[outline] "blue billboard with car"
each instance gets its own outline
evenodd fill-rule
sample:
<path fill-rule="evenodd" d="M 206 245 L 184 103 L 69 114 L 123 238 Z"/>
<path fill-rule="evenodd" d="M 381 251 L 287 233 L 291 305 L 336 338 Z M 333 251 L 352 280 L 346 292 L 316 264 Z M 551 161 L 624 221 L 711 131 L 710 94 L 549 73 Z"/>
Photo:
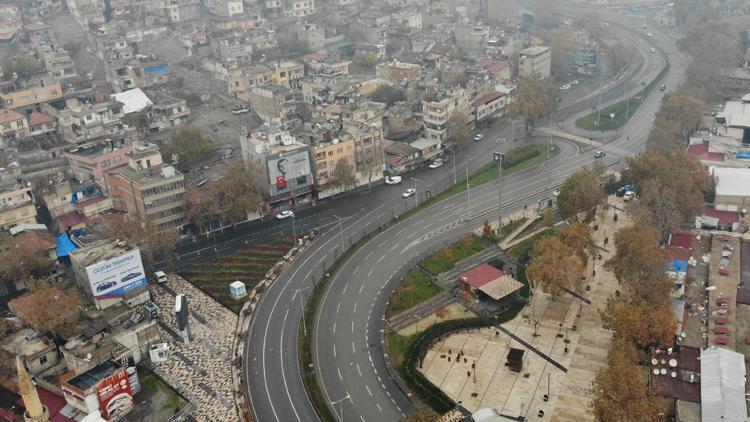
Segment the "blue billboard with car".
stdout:
<path fill-rule="evenodd" d="M 139 249 L 135 248 L 121 255 L 86 267 L 86 271 L 93 296 L 97 299 L 107 299 L 119 297 L 123 295 L 127 292 L 136 288 L 147 284 L 147 280 L 143 266 Z"/>

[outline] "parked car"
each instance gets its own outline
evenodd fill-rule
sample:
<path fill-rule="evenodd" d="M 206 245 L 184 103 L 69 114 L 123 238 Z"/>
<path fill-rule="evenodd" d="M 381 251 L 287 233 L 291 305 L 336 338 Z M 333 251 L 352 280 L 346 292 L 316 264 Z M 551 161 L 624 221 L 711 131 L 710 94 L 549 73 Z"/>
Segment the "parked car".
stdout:
<path fill-rule="evenodd" d="M 484 137 L 484 135 L 480 133 L 478 134 L 476 134 L 473 139 L 475 141 L 481 141 Z"/>
<path fill-rule="evenodd" d="M 559 87 L 560 90 L 567 90 L 571 89 L 571 85 L 569 84 L 565 84 Z"/>
<path fill-rule="evenodd" d="M 623 200 L 625 201 L 629 201 L 633 199 L 635 197 L 635 193 L 632 191 L 627 191 L 623 196 Z"/>
<path fill-rule="evenodd" d="M 416 193 L 416 189 L 412 188 L 408 188 L 405 192 L 402 193 L 402 197 L 405 198 L 407 198 L 415 194 Z"/>
<path fill-rule="evenodd" d="M 579 83 L 579 81 L 577 80 L 573 80 L 569 83 L 572 85 L 578 85 Z"/>
<path fill-rule="evenodd" d="M 164 283 L 167 281 L 167 277 L 165 273 L 162 271 L 158 271 L 154 273 L 154 278 L 157 283 Z"/>
<path fill-rule="evenodd" d="M 600 158 L 605 156 L 607 154 L 603 151 L 598 150 L 600 151 L 595 151 L 594 156 L 594 158 Z"/>
<path fill-rule="evenodd" d="M 653 47 L 650 48 L 650 53 L 656 53 L 656 49 Z"/>
<path fill-rule="evenodd" d="M 294 217 L 294 215 L 293 211 L 289 210 L 285 210 L 275 215 L 276 219 L 281 220 L 288 218 Z"/>
<path fill-rule="evenodd" d="M 232 113 L 235 114 L 239 114 L 248 113 L 250 110 L 251 109 L 247 106 L 243 105 L 239 105 L 232 108 Z"/>
<path fill-rule="evenodd" d="M 147 316 L 153 319 L 158 318 L 160 313 L 159 309 L 157 305 L 151 301 L 149 301 L 144 304 L 145 311 Z"/>
<path fill-rule="evenodd" d="M 442 166 L 443 164 L 443 160 L 439 158 L 437 159 L 435 159 L 428 167 L 431 169 L 436 169 Z"/>
<path fill-rule="evenodd" d="M 385 179 L 385 184 L 389 185 L 393 185 L 400 184 L 402 181 L 402 177 L 400 176 L 386 176 Z"/>
<path fill-rule="evenodd" d="M 666 85 L 662 83 L 661 85 L 660 83 L 659 90 L 661 91 L 665 91 L 666 87 Z"/>

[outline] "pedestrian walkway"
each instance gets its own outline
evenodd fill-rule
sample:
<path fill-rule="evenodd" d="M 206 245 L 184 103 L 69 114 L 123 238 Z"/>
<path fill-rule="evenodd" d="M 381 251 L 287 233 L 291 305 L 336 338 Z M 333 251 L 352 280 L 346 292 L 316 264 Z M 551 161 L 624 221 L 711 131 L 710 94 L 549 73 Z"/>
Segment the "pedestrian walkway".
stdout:
<path fill-rule="evenodd" d="M 435 343 L 427 352 L 421 370 L 430 381 L 471 412 L 484 408 L 495 408 L 502 414 L 513 417 L 522 416 L 542 421 L 568 421 L 595 420 L 589 410 L 590 396 L 588 391 L 597 370 L 605 366 L 612 332 L 604 329 L 598 312 L 619 287 L 614 275 L 602 268 L 602 264 L 614 251 L 602 251 L 602 260 L 588 262 L 586 288 L 582 296 L 585 301 L 568 294 L 553 300 L 538 289 L 530 300 L 530 304 L 514 319 L 497 328 L 471 329 L 452 334 Z M 618 222 L 614 222 L 615 209 L 607 208 L 606 214 L 598 219 L 599 229 L 594 234 L 596 245 L 603 245 L 605 238 L 610 238 L 618 228 L 630 224 L 628 216 L 618 213 Z M 518 373 L 511 371 L 504 363 L 510 347 L 525 350 L 522 370 Z M 611 201 L 622 201 L 611 196 Z M 538 416 L 541 409 L 543 416 Z"/>
<path fill-rule="evenodd" d="M 161 310 L 159 327 L 164 341 L 169 345 L 171 355 L 169 361 L 154 364 L 157 373 L 163 372 L 167 374 L 189 392 L 196 406 L 193 416 L 198 421 L 239 421 L 234 401 L 231 373 L 233 339 L 238 316 L 177 275 L 170 274 L 165 285 L 152 286 L 151 291 L 153 300 Z M 176 294 L 186 294 L 191 312 L 189 322 L 193 340 L 189 343 L 184 343 L 177 333 L 174 306 Z"/>

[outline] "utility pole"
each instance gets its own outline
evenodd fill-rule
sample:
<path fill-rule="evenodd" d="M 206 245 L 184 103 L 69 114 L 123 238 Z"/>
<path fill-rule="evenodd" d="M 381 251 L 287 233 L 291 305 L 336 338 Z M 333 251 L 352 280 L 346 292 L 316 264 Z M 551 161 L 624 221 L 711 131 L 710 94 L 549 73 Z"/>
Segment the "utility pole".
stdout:
<path fill-rule="evenodd" d="M 452 155 L 453 169 L 453 173 L 454 185 L 457 184 L 456 167 L 456 160 L 454 147 L 448 150 L 449 151 L 450 151 Z"/>
<path fill-rule="evenodd" d="M 551 163 L 549 162 L 550 158 L 551 140 L 551 136 L 548 135 L 547 144 L 547 151 L 546 158 L 548 171 L 547 184 L 547 189 L 549 189 L 551 185 Z"/>
<path fill-rule="evenodd" d="M 499 236 L 502 225 L 502 170 L 505 153 L 495 152 L 493 154 L 493 158 L 496 163 L 496 168 L 498 171 L 498 227 L 497 232 Z"/>
<path fill-rule="evenodd" d="M 292 223 L 293 235 L 293 240 L 295 247 L 296 245 L 296 232 L 295 217 L 293 214 L 291 218 Z"/>
<path fill-rule="evenodd" d="M 468 166 L 468 162 L 469 161 L 465 160 L 466 183 L 467 193 L 467 220 L 470 216 L 470 190 L 469 179 Z"/>
<path fill-rule="evenodd" d="M 311 288 L 308 286 L 301 289 L 296 289 L 295 291 L 295 295 L 299 295 L 300 300 L 300 304 L 302 316 L 303 326 L 303 330 L 305 337 L 307 336 L 306 325 L 305 321 L 304 308 L 302 296 L 302 291 L 307 290 L 305 289 Z"/>
<path fill-rule="evenodd" d="M 418 206 L 419 200 L 419 193 L 417 190 L 417 179 L 413 178 L 409 178 L 414 182 L 415 198 L 415 207 Z"/>

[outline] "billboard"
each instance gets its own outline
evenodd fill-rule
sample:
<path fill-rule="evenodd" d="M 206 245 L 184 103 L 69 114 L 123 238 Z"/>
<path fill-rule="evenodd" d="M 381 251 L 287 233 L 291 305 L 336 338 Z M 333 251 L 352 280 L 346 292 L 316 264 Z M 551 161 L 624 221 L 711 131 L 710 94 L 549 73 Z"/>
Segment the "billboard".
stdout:
<path fill-rule="evenodd" d="M 136 248 L 121 255 L 86 267 L 86 271 L 93 296 L 97 299 L 102 299 L 115 298 L 121 296 L 128 291 L 147 284 L 147 280 L 139 249 Z"/>
<path fill-rule="evenodd" d="M 596 66 L 597 62 L 597 50 L 580 49 L 575 51 L 573 57 L 571 58 L 571 62 L 573 65 L 591 67 Z"/>
<path fill-rule="evenodd" d="M 100 408 L 103 417 L 109 420 L 113 420 L 128 413 L 134 405 L 133 400 L 132 391 L 126 370 L 125 368 L 119 368 L 111 375 L 105 378 L 97 384 L 96 390 Z"/>
<path fill-rule="evenodd" d="M 270 183 L 275 187 L 276 191 L 280 191 L 306 185 L 313 182 L 308 179 L 312 173 L 308 150 L 304 150 L 297 152 L 293 152 L 267 161 Z"/>

